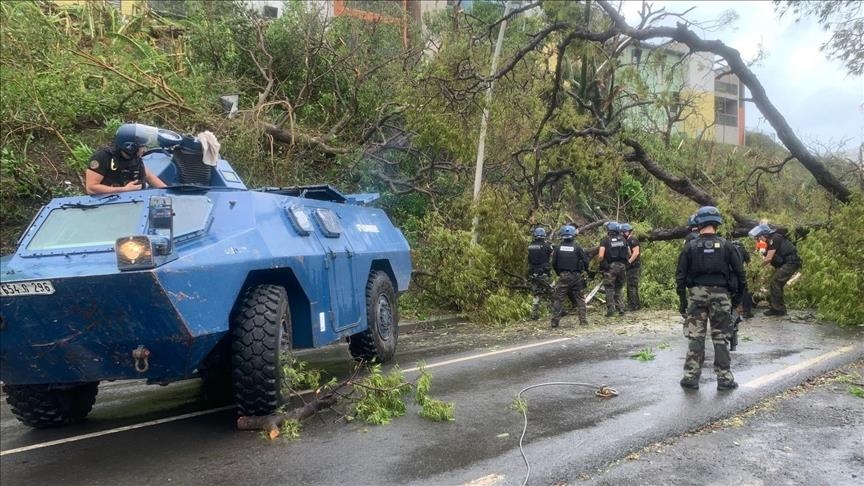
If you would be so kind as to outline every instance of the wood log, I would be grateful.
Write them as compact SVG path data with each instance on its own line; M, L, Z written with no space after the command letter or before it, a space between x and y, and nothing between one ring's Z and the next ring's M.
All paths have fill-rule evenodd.
M237 428L240 430L262 430L266 432L271 441L280 435L280 428L284 422L291 420L300 421L313 415L319 411L333 406L338 400L338 396L334 394L327 394L320 397L317 397L303 406L284 413L276 413L264 416L242 416L237 418Z

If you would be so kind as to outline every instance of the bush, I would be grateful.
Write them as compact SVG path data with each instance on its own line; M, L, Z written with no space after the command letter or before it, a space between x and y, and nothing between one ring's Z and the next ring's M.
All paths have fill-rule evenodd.
M675 287L675 276L678 256L683 246L683 240L679 241L640 242L641 259L642 265L640 288L640 296L643 306L655 309L677 309L678 299Z
M508 289L499 289L486 300L484 305L477 311L475 317L478 321L489 324L501 325L516 321L524 320L529 316L531 309L531 297L526 294L513 294Z
M856 200L842 208L826 229L814 231L798 244L798 250L803 262L801 279L794 288L797 296L815 308L821 318L832 320L843 326L864 326L864 303L861 292L864 287L864 262L861 251L864 246L864 234L858 230L864 220L864 203L859 196Z

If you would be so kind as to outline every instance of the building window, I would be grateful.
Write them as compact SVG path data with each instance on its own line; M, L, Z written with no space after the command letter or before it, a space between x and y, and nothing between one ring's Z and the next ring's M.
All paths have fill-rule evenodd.
M279 17L279 11L277 7L269 6L264 5L262 13L264 18L270 18L274 19Z
M147 4L151 10L161 15L181 17L185 16L186 12L186 6L184 0L148 0Z
M718 125L737 127L737 101L732 99L718 97L715 99L716 119Z
M739 95L738 94L738 88L737 84L719 81L715 81L715 90L718 92L728 94L735 96Z

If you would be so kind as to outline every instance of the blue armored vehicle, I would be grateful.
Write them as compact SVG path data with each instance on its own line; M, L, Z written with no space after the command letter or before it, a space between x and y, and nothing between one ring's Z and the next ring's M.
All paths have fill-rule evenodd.
M19 240L17 252L3 258L0 267L0 373L10 406L19 420L32 427L58 426L82 420L94 405L100 380L143 379L160 384L201 376L207 390L231 390L241 415L271 414L281 403L286 380L283 369L293 348L314 348L347 339L354 358L387 362L395 353L398 319L397 296L407 289L412 268L407 241L382 210L366 206L375 194L343 195L328 185L249 190L226 160L204 165L197 139L140 125L133 126L157 147L144 156L145 165L170 187L112 194L56 198L42 208Z

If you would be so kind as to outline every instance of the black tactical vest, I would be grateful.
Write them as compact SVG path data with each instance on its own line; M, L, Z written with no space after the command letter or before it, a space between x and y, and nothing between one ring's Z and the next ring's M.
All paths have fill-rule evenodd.
M735 287L730 280L730 251L732 251L726 241L720 237L713 235L709 236L701 236L687 244L689 263L688 281L696 285Z
M609 236L604 258L609 262L622 262L626 263L629 258L630 251L626 239L621 236Z
M579 256L580 252L577 250L579 249L574 240L570 242L562 242L562 244L556 247L556 270L559 272L567 271L572 272L581 272L585 270L583 261Z
M528 260L529 266L533 268L548 265L551 252L551 246L540 239L531 243L528 247Z

